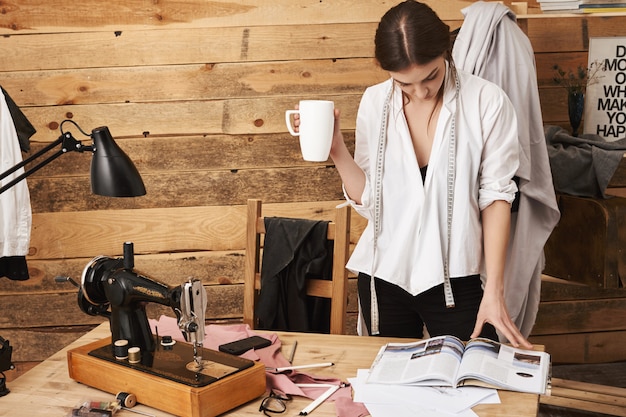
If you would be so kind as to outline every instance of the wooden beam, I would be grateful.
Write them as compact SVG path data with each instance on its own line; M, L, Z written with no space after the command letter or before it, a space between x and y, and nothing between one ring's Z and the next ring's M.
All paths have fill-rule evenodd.
M563 379L553 378L550 395L540 395L540 403L562 407L570 409L589 411L595 413L617 416L626 416L626 389L622 388L588 383Z
M30 259L85 258L104 254L108 256L121 256L124 242L133 240L136 253L143 254L173 252L242 250L245 246L245 205L224 206L206 206L152 209L111 210L45 213L33 216L33 229ZM341 200L276 204L266 204L268 215L303 218L322 219L330 213ZM359 215L353 215L356 221L354 236L361 232L365 221L356 219Z
M621 361L626 361L626 352L623 347L626 342L626 330L606 332L602 331L594 332L546 335L531 335L529 339L533 344L537 344L544 345L547 352L551 354L553 363L585 363L589 364L594 363L603 363Z
M209 171L199 170L192 173L182 171L142 174L147 191L146 196L123 199L113 199L91 194L89 178L82 177L40 178L29 180L29 186L35 196L31 205L34 213L42 214L46 212L103 210L146 209L165 207L216 206L240 205L253 195L263 198L269 202L290 201L317 201L338 200L343 197L340 177L334 167L317 166L287 169L229 170ZM68 219L68 225L77 223Z
M81 0L66 4L60 4L28 0L21 1L19 7L5 7L4 13L0 14L0 34L68 32L90 32L179 28L215 27L280 26L285 24L305 26L309 24L347 22L351 23L368 22L378 22L384 13L391 7L390 3L373 0L360 1L357 8L352 0L335 0L331 2L321 2L317 0L303 0L296 2L289 0L276 0L269 2L260 2L256 0L214 0L210 2L203 0L190 0L183 2L172 0L161 0L155 3L130 3L126 0L110 0L105 3ZM443 20L462 19L461 9L472 4L474 1L448 0L426 0Z
M283 111L294 108L302 94L296 93L290 96L276 96L260 98L193 101L178 102L174 107L172 102L147 103L66 105L22 108L23 112L38 131L37 136L33 136L33 140L52 142L59 136L59 124L66 119L72 119L87 131L106 124L114 138L127 137L144 137L148 135L205 135L210 134L249 135L287 132ZM337 108L341 109L345 119L346 129L354 129L360 94L312 96L334 101Z
M197 63L165 64L157 66L139 66L135 65L116 68L109 67L7 72L3 80L3 88L11 94L11 98L21 107L71 105L181 102L175 104L184 106L186 102L260 97L264 99L277 95L298 96L323 96L336 95L339 89L342 95L361 95L365 88L389 78L388 74L375 64L372 58L346 58L340 59L275 60L268 62L206 64L206 62ZM144 88L149 84L154 88Z

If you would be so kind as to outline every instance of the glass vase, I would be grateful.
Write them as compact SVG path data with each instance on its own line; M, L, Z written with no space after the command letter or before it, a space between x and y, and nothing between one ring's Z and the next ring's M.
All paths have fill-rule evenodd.
M568 92L568 112L570 124L572 128L572 136L577 137L579 133L578 130L580 126L582 119L584 107L584 93L580 92Z

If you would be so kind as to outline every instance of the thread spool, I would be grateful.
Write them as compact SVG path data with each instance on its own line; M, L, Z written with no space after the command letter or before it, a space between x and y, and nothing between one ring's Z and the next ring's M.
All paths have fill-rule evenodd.
M124 360L128 358L128 340L122 339L114 341L114 355L116 359L120 360Z
M135 395L131 393L124 392L120 392L116 395L116 399L122 407L129 408L130 408L134 407L137 403L137 399Z
M132 347L128 349L128 357L129 363L134 364L139 363L141 360L141 352L139 347Z

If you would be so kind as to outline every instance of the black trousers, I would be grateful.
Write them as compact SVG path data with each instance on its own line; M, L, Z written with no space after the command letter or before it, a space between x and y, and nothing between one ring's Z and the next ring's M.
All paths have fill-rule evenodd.
M446 308L444 293L442 284L415 296L394 284L375 278L375 285L378 302L380 336L415 338L423 338L423 328L425 324L430 336L451 335L458 337L462 340L468 340L474 328L478 311L483 294L480 275L450 279L455 301L455 308ZM368 330L371 335L370 276L360 272L358 279L358 290L363 316ZM494 327L487 322L483 327L481 336L494 340L499 340Z

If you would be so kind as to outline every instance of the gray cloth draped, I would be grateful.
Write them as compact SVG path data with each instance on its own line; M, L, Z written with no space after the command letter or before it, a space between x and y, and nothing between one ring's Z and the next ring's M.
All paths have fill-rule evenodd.
M586 134L576 137L572 136L560 126L545 126L545 133L555 189L559 193L582 197L601 198L609 198L606 193L607 187L616 170L623 159L626 148L626 138L610 142L605 141L601 136Z
M462 10L465 17L454 44L453 59L458 67L497 84L506 92L516 109L520 150L520 165L516 174L520 179L519 186L520 196L518 212L512 215L511 232L505 274L505 299L509 314L524 336L529 336L535 321L540 299L541 273L544 264L543 247L560 217L553 185L544 132L537 82L534 54L530 41L517 24L515 14L507 7L494 2L477 2Z

